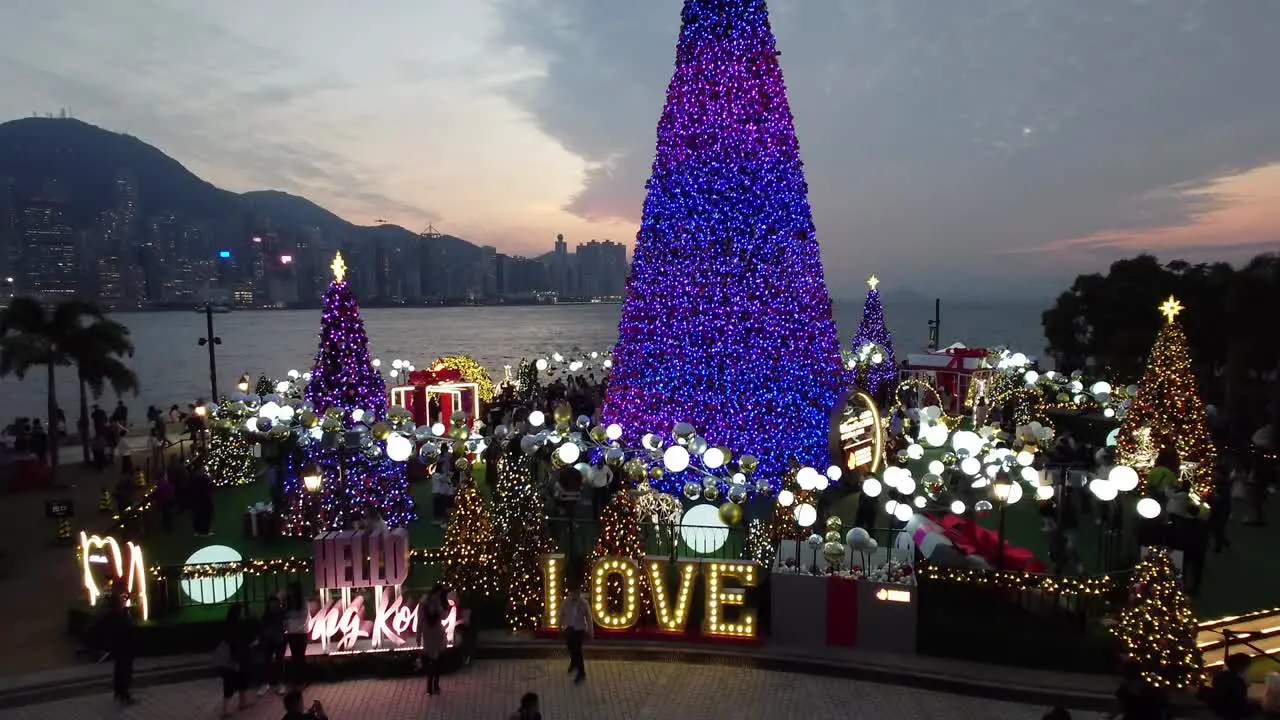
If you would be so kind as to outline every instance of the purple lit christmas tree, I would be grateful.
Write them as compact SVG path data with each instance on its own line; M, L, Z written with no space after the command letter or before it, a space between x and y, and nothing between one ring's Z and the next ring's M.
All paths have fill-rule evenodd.
M869 394L879 399L882 391L887 392L894 387L897 375L891 334L885 325L883 307L877 287L880 280L873 275L868 280L869 289L864 305L862 320L852 340L852 350L859 363L857 378L858 385ZM860 350L871 343L880 347L868 353L865 359L860 357Z
M765 0L685 0L675 69L657 132L657 148L632 264L604 412L605 423L620 423L631 440L646 432L669 432L676 422L691 422L711 443L754 455L760 460L757 475L776 493L787 467L787 456L822 468L828 464L828 421L844 381L836 329L822 269L797 142ZM667 492L677 490L682 478L670 473L654 483Z
M368 425L384 419L389 406L384 381L370 360L367 339L356 299L345 279L345 265L339 253L331 266L335 275L325 294L318 351L305 396L313 405L315 414L331 425L335 420L341 424L341 431L328 430L322 437L303 448L304 462L298 472L291 473L285 488L294 505L294 525L300 533L345 529L351 522L373 511L378 513L389 527L402 527L415 517L404 465L387 459L376 442L347 442L351 436L368 438ZM316 498L307 493L298 474L310 464L319 467L323 480ZM361 411L358 422L352 413Z

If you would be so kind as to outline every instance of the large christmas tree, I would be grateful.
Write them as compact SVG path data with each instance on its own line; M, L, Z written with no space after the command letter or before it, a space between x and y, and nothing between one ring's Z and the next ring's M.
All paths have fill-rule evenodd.
M550 538L545 510L545 500L534 483L533 459L522 452L518 438L507 444L495 464L494 491L494 524L500 555L505 566L507 607L506 614L508 626L513 631L531 631L537 629L542 612L543 588L541 562L543 555L553 551L554 545Z
M309 517L295 517L293 526L314 531L341 530L370 511L376 511L389 527L403 527L415 517L404 465L387 459L375 445L367 448L346 443L345 431L386 418L388 400L384 380L372 363L358 305L345 278L346 267L339 253L331 266L335 275L325 294L318 351L305 394L319 416L336 416L344 432L336 433L340 442L317 441L303 449L307 460L321 468L323 478L318 505L308 499L297 472L291 473L285 490L293 500L295 511ZM356 410L362 411L359 420L352 416Z
M1185 688L1202 684L1203 678L1202 655L1197 645L1198 624L1187 597L1180 586L1175 569L1166 550L1158 548L1152 550L1135 569L1130 588L1130 602L1122 612L1114 631L1121 643L1123 652L1138 668L1145 683L1156 688Z
M1185 335L1177 316L1184 307L1172 296L1160 308L1167 322L1158 334L1137 394L1127 412L1117 439L1118 456L1121 462L1143 469L1150 467L1154 454L1170 443L1175 446L1182 464L1195 463L1195 470L1188 474L1198 495L1207 496L1212 488L1216 451L1209 433L1204 403L1200 398Z
M676 422L692 422L710 443L754 455L760 460L757 474L776 490L786 469L783 446L776 441L779 427L789 434L786 452L817 468L828 465L828 423L843 382L839 344L810 211L798 147L765 0L685 0L675 69L657 132L657 148L632 264L603 415L605 424L619 423L631 442L648 432L669 432ZM683 478L671 472L654 483L665 491L677 492Z
M859 362L857 380L860 387L877 399L881 399L881 392L890 392L895 385L898 373L894 356L892 335L885 324L883 307L877 287L879 280L873 275L868 281L869 289L864 305L862 320L851 342L852 351ZM865 359L860 357L860 351L868 345L875 347Z

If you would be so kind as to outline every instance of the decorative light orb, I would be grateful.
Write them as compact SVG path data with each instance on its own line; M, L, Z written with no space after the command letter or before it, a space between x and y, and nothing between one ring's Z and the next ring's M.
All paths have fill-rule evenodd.
M813 468L808 466L804 466L797 471L796 480L801 489L808 491L816 490L821 480L821 475Z
M1110 394L1112 391L1112 387L1108 382L1102 381L1098 381L1092 385L1090 389L1092 393L1096 395L1101 394Z
M689 467L690 455L687 449L680 445L672 445L665 450L663 456L663 464L667 471L675 473L681 472L685 470ZM718 511L714 506L712 509Z
M545 371L548 367L548 361L544 358L540 358L535 361L535 368L539 371Z
M818 515L815 507L808 503L801 503L796 505L793 514L795 520L798 525L803 528L807 528L812 526L816 523Z
M247 432L253 433L258 431L258 417L250 417L245 421L244 426Z
M897 500L891 498L885 501L884 507L886 514L893 515L898 505L899 504Z
M831 482L835 482L841 479L843 472L840 467L833 465L826 470L826 476Z
M295 380L299 378L300 374L298 370L294 369L290 369L287 374L288 378ZM375 360L374 363L380 363L380 360Z
M365 410L358 408L351 411L351 417L353 421L359 423L365 419Z
M1052 485L1041 485L1036 487L1036 499L1040 501L1046 501L1052 499L1056 491Z
M977 434L971 431L959 431L951 437L952 448L958 452L962 450L967 452L971 455L977 455L985 445L985 441Z
M1115 417L1115 411L1112 407L1104 408L1103 413L1104 417L1111 418Z
M899 492L905 495L909 495L915 492L917 484L914 478L908 474L899 478L898 483L895 488Z
M916 496L913 500L913 505L918 509L924 509L927 503L926 499L922 496Z
M1133 490L1138 486L1140 478L1137 472L1132 467L1125 465L1117 465L1110 469L1107 478L1118 492L1128 492Z
M445 426L441 423L437 422L438 423L433 424L430 429L433 435L440 437L444 437L446 430Z
M1116 428L1109 432L1106 439L1106 447L1113 447L1117 444L1120 428Z
M941 447L946 444L948 437L948 430L945 425L932 425L925 429L922 435L924 442L932 447Z
M898 484L902 478L909 476L909 473L903 468L896 466L888 466L883 473L883 480L885 485L891 488L897 488Z
M932 460L928 463L927 468L928 472L935 475L941 475L945 470L945 464L938 460Z
M606 426L606 439L613 441L617 441L622 437L623 431L622 427L616 423Z
M912 460L918 460L924 457L924 448L920 445L916 443L912 443L907 448L907 456Z
M395 462L403 462L408 460L411 456L413 452L413 442L403 435L397 433L393 433L387 437L386 444L386 454L389 459Z
M543 412L539 410L535 410L530 412L527 419L528 423L531 427L541 427L545 422L545 416ZM540 360L541 363L545 363L545 360Z
M981 472L982 466L978 459L973 457L968 457L961 461L960 466L961 471L968 475L977 475Z
M709 469L716 469L724 465L725 459L723 451L717 447L710 447L703 453L702 458L704 466Z
M1024 378L1026 384L1031 385L1035 384L1039 380L1039 375L1036 371L1032 370L1025 373Z
M1137 512L1142 518L1149 519L1154 519L1161 513L1161 507L1159 502L1152 498L1142 498L1137 502L1136 507Z
M895 508L893 514L896 520L900 522L908 522L914 514L912 507L906 503L899 503Z
M777 502L781 507L790 507L794 502L794 495L792 491L784 489L778 493Z
M1025 450L1017 452L1015 459L1018 465L1025 467L1032 465L1035 458L1033 454Z
M1118 495L1118 490L1109 480L1101 478L1096 478L1089 482L1089 489L1097 499L1106 502L1114 500Z
M965 503L960 500L953 500L948 508L952 514L959 515L963 514L966 509Z
M232 574L220 575L214 577L188 578L181 580L180 585L183 592L195 604L219 604L227 601L237 594L243 583L243 573L237 572ZM185 565L205 565L242 562L243 558L236 549L224 545L210 545L199 549L186 560Z
M583 365L582 361L576 360L570 362L568 367L571 372L576 372L581 369Z
M1016 352L1009 359L1010 364L1016 367L1021 367L1029 364L1029 358L1024 353Z
M867 477L862 484L862 493L869 498L874 498L879 496L883 489L881 482L873 477Z
M1015 504L1024 497L1024 492L1021 484L1016 482L1010 484L1007 497L1005 501L1006 506Z
M285 394L289 392L292 388L292 384L288 381L283 380L276 383L275 390L277 394Z
M719 551L728 539L729 529L721 518L718 506L704 503L692 506L681 516L681 536L684 543L689 549L699 554L710 554Z
M1019 470L1019 474L1022 480L1033 485L1039 483L1040 477L1040 471L1039 471L1033 467L1023 467Z
M577 444L572 442L568 442L557 448L557 455L561 461L567 464L572 464L576 463L581 455L581 450Z

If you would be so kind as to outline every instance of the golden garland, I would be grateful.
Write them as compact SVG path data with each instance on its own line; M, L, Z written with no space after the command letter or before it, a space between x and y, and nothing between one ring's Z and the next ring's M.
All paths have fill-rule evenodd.
M439 357L432 365L433 369L449 368L456 371L468 382L476 383L480 401L486 403L492 402L495 396L496 388L487 370L470 356L462 355Z

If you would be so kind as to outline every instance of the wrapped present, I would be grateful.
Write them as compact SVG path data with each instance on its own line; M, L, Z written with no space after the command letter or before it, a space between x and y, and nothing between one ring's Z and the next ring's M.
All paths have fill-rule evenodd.
M256 538L267 538L274 537L277 531L275 511L269 503L261 502L247 508L244 515L244 532L247 537Z

